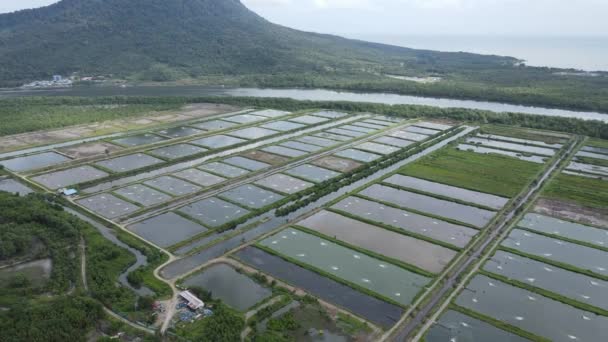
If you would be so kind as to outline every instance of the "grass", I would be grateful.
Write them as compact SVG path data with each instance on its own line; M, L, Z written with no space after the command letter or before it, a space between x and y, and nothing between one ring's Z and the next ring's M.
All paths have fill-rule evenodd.
M552 180L542 193L542 197L561 200L571 201L581 205L604 210L608 207L608 181L590 178L564 174L559 174Z
M481 132L488 134L492 134L516 138L523 139L539 141L545 142L551 144L559 143L563 143L564 138L553 136L554 133L546 132L539 130L534 130L526 128L522 128L513 126L491 125L486 125L481 128Z
M453 148L445 148L437 152L423 158L417 162L406 166L398 172L402 174L472 190L510 198L516 196L522 188L531 182L544 165L524 161L500 155L486 155L463 151L459 151Z
M586 146L598 147L603 148L608 148L608 140L594 139L589 139L586 144Z
M599 166L608 167L608 160L594 158L577 156L578 161L582 162L582 163L595 165Z

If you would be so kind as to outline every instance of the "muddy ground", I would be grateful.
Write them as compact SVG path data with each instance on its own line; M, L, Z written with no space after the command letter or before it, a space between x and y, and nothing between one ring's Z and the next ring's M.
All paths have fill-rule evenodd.
M122 147L112 144L105 142L92 142L83 144L57 149L57 151L67 155L75 159L86 158L106 154L106 151L112 153L123 149Z
M356 169L362 166L364 164L351 160L337 157L333 156L329 156L322 158L312 162L312 164L320 167L328 169L345 173Z
M562 200L550 199L539 199L535 205L534 211L538 213L579 222L584 224L588 224L608 228L608 208L602 208L602 209L586 207L572 202Z
M273 165L273 166L286 163L289 159L289 158L269 153L261 151L251 151L246 153L242 154L243 157L255 160Z

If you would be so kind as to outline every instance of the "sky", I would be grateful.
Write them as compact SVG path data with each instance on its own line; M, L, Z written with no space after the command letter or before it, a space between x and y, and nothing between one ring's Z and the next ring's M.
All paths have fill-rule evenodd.
M271 21L283 25L308 31L338 34L356 38L377 35L475 35L572 36L608 36L608 20L604 19L608 11L608 0L241 0L245 5ZM26 8L32 8L50 4L58 0L0 0L0 13Z

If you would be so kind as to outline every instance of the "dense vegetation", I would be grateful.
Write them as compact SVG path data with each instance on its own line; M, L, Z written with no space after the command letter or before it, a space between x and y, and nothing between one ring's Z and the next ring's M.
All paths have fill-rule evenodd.
M245 326L245 321L243 317L219 301L213 308L213 315L204 319L198 320L193 323L178 329L178 334L183 337L191 341L211 341L215 342L232 341L239 341L241 333Z
M39 119L30 108L36 107L40 110L45 110L52 119L52 124L47 128L64 126L60 119L63 115L61 111L51 108L58 106L70 106L74 114L69 116L73 123L87 123L115 118L117 114L111 113L104 113L92 118L81 108L96 105L182 105L192 103L221 103L239 106L253 106L263 108L272 108L293 111L315 108L357 112L368 112L410 118L426 117L435 118L442 118L481 124L491 124L506 125L578 134L598 138L608 139L608 123L600 121L584 120L572 118L514 113L498 113L480 110L452 108L444 108L410 105L391 105L364 103L324 101L299 101L290 99L274 98L226 97L104 97L94 98L72 97L31 97L27 98L15 98L0 100L0 109L3 120L13 120L16 116L22 123L1 134L11 134L39 129L38 123ZM125 110L121 115L139 115Z
M608 202L608 182L604 180L576 176L564 174L560 174L551 180L549 184L545 189L542 195L544 197L571 201L586 206L599 209L603 212L607 212L606 205Z
M608 77L603 74L598 77L570 76L555 69L522 66L516 58L459 53L449 53L418 50L345 39L333 36L301 32L270 23L249 10L237 0L171 0L64 0L48 7L0 15L0 86L17 86L28 80L47 78L54 74L69 75L76 72L83 76L102 75L126 79L162 82L171 81L273 87L316 87L371 91L387 91L407 94L489 100L559 107L567 107L608 112ZM439 76L443 81L425 84L389 78L387 74L415 76Z
M542 165L519 160L506 156L490 154L486 155L457 150L453 148L446 148L427 156L415 163L408 165L399 171L403 174L477 191L508 197L516 196L535 176L542 169Z

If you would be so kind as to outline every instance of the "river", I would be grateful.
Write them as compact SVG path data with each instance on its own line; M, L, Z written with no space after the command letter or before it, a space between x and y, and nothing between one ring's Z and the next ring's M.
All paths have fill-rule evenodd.
M318 89L228 88L201 86L133 86L124 88L107 86L109 87L77 87L66 89L22 90L6 91L0 91L0 99L4 98L28 96L85 96L89 97L102 96L236 96L256 97L287 98L298 100L366 102L393 105L424 105L445 108L460 108L486 110L496 112L509 112L577 118L587 120L599 120L608 122L608 114L557 109L480 101L437 98L392 94L388 93L360 93Z

